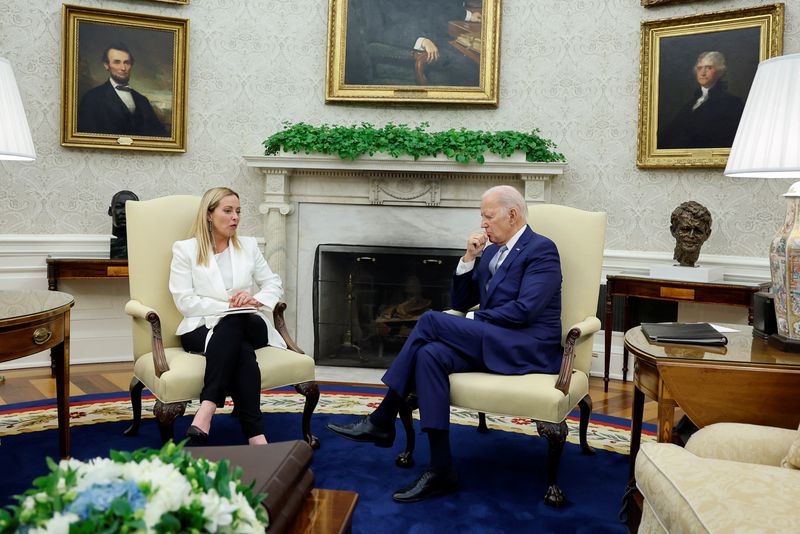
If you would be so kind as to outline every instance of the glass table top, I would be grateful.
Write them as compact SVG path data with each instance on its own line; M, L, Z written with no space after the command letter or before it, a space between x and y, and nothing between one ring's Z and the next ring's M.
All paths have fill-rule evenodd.
M737 331L724 333L729 342L724 346L694 345L650 342L643 333L640 326L635 327L625 332L625 344L634 352L647 358L660 359L692 360L710 362L784 366L800 368L800 353L784 352L768 344L767 340L752 335L752 326L731 324L719 324Z
M40 290L0 290L0 321L19 318L42 313L62 307L71 304L74 300L70 294L56 291Z

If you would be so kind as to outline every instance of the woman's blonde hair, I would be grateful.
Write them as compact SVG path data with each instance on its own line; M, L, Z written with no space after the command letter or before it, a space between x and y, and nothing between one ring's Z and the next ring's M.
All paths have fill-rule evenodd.
M213 239L211 222L209 220L209 214L215 210L223 198L233 195L239 198L239 195L231 189L226 187L215 187L205 192L201 200L199 208L191 230L191 236L197 239L198 251L197 261L199 265L208 265L209 259L213 253ZM235 231L231 239L231 243L237 249L241 248Z

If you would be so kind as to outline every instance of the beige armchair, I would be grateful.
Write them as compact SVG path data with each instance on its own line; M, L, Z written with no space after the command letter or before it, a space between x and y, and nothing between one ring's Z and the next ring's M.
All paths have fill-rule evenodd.
M639 528L639 533L750 532L794 532L798 530L800 493L800 431L788 429L736 423L716 423L694 433L684 448L668 443L643 443L636 458L635 473L637 486L643 497L642 519Z
M562 302L563 358L559 374L536 374L509 376L475 372L450 374L451 405L479 411L479 432L487 432L485 412L528 418L536 421L538 433L547 438L549 445L547 476L548 489L544 498L547 505L560 506L565 497L557 482L559 462L568 432L566 417L576 406L580 406L579 438L583 452L589 454L593 452L586 439L589 418L592 410L588 378L591 366L593 335L600 329L600 322L596 315L602 264L607 216L605 212L590 212L559 205L530 205L528 222L533 230L553 240L559 250L562 273ZM407 437L407 446L395 462L401 466L411 466L415 440L410 410L415 407L413 401L400 415Z
M137 435L141 420L141 392L146 387L156 398L154 410L163 442L173 438L173 421L184 413L189 400L198 399L203 385L205 362L204 356L183 351L179 337L175 333L182 316L175 306L168 288L173 242L187 238L201 198L192 196L169 196L147 201L126 203L130 297L124 311L133 317L134 374L130 387L133 418L131 426L125 431L126 435ZM301 424L303 437L313 448L319 447L319 440L311 433L310 420L319 398L319 389L315 381L315 365L312 358L304 354L289 336L283 317L285 303L279 303L273 313L274 325L291 350L269 347L259 349L256 353L261 373L261 388L265 390L291 385L306 398Z

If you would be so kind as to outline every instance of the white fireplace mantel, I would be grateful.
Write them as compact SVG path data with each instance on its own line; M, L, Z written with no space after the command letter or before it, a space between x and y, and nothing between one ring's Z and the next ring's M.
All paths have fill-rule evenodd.
M564 173L565 163L532 163L524 161L524 154L510 158L488 157L484 164L461 164L445 157L413 159L380 155L349 161L338 157L314 154L282 154L273 156L244 156L246 166L257 171L264 184L259 210L262 215L265 255L272 269L284 282L284 300L289 305L286 318L290 328L296 328L296 339L307 352L314 346L313 313L314 262L317 246L323 243L461 248L466 235L480 224L479 209L482 194L492 186L506 184L517 187L529 203L549 202L551 179Z
M261 171L264 176L264 193L258 210L264 215L264 229L267 259L278 274L285 275L286 261L286 217L295 212L299 203L442 207L447 208L478 208L483 191L491 187L502 183L518 187L528 202L548 202L550 198L550 179L563 173L567 163L542 163L526 162L523 152L508 158L487 155L485 163L462 164L443 156L438 158L427 157L414 160L410 157L395 158L384 154L356 159L352 161L329 155L283 153L275 156L243 156L247 166Z

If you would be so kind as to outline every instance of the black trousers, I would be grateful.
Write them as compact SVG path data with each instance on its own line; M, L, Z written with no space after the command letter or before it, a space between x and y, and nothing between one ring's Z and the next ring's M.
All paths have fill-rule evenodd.
M183 350L205 354L206 362L203 389L200 396L200 401L209 400L220 406L224 404L226 393L230 393L234 403L244 435L248 438L263 434L262 414L260 408L260 389L261 373L256 359L255 350L267 346L268 337L266 323L256 314L237 314L224 317L215 327L207 348L204 343L209 329L202 325L191 332L181 335Z

